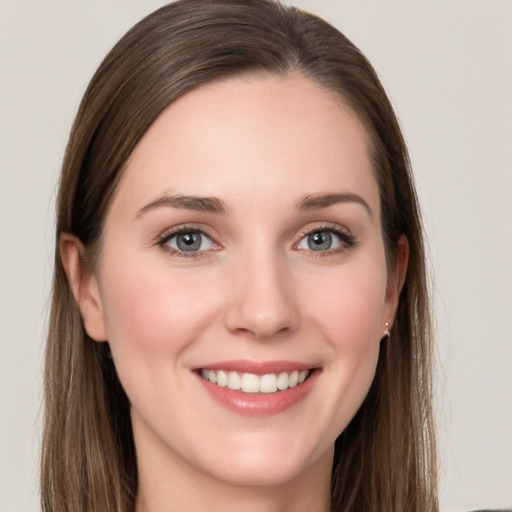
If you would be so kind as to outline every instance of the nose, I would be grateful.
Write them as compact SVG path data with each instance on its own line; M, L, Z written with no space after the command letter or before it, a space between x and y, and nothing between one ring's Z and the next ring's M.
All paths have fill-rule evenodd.
M292 280L283 263L277 255L267 255L261 257L253 256L240 263L230 276L232 290L225 316L225 320L228 330L234 333L248 336L259 340L268 339L278 335L295 331L299 323L299 315L297 305L297 297L293 297Z

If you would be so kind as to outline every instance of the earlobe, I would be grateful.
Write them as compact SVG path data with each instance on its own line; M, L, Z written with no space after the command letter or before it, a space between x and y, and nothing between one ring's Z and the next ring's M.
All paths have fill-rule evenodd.
M75 236L68 233L61 233L59 241L59 250L61 259L68 281L71 290L81 313L85 329L88 335L93 339L97 341L107 341L107 335L102 304L96 277L84 265L84 259L85 249L81 241Z

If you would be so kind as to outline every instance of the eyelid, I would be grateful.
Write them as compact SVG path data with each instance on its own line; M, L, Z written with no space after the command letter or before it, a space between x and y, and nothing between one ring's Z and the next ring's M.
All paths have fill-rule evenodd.
M213 251L221 249L222 245L217 240L217 236L213 234L209 228L202 224L188 223L169 228L160 233L155 239L154 243L170 254L185 258L196 258L205 257ZM315 257L332 256L346 251L357 245L358 241L354 235L345 227L336 223L328 222L319 222L309 224L299 232L297 241L291 246L295 250L307 252ZM183 232L195 232L207 237L211 240L215 248L198 251L182 251L166 245L171 238ZM299 249L298 244L306 237L316 232L329 231L339 238L340 242L340 246L333 249L322 251L314 251L310 249Z
M155 237L154 242L157 243L162 243L162 241L182 232L197 232L205 235L211 238L214 238L214 236L207 227L201 224L191 223L187 223L183 224L180 224L166 229L162 231Z
M300 251L306 251L310 253L315 253L314 256L317 257L327 256L340 253L357 245L358 241L351 233L348 229L340 225L329 222L320 222L312 225L309 225L300 232L298 236L298 241L294 243L293 248ZM301 241L306 237L314 233L320 232L327 231L332 233L340 239L341 245L333 249L322 251L315 251L308 249L299 249L298 246Z
M209 252L217 250L222 246L217 241L215 236L211 233L209 229L203 225L192 224L182 224L165 230L158 235L155 240L155 245L159 246L164 250L172 255L184 258L198 258L206 256ZM181 233L186 233L188 232L198 233L210 239L215 248L198 251L182 251L167 245L170 240Z

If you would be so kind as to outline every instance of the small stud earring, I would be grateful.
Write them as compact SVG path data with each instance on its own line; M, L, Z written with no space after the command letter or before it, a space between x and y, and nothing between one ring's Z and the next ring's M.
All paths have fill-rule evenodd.
M385 337L389 337L390 335L389 326L389 322L386 322L385 325L384 335Z

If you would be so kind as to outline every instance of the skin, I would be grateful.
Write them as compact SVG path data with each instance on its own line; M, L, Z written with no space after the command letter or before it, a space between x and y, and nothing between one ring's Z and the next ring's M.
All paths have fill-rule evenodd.
M356 115L331 93L299 74L232 78L197 88L174 102L156 120L133 152L115 193L105 221L103 243L96 268L89 274L80 267L81 242L67 233L61 239L61 255L89 335L100 343L108 339L121 382L131 402L140 481L137 511L327 511L334 442L360 407L374 376L380 343L387 323L392 324L407 264L407 242L402 236L392 269L387 268L381 226L379 192L368 154L368 136ZM322 369L313 387L303 400L280 414L250 417L233 412L211 398L192 369L216 362L236 359L301 361ZM219 197L227 211L218 213L162 205L148 207L155 199L177 195ZM176 238L158 243L171 229L184 227L207 231L201 249L185 257L176 251ZM296 205L306 196L331 193L352 194L351 199L315 209L299 210ZM307 233L342 229L342 237L332 232L333 248L315 252L308 243Z

